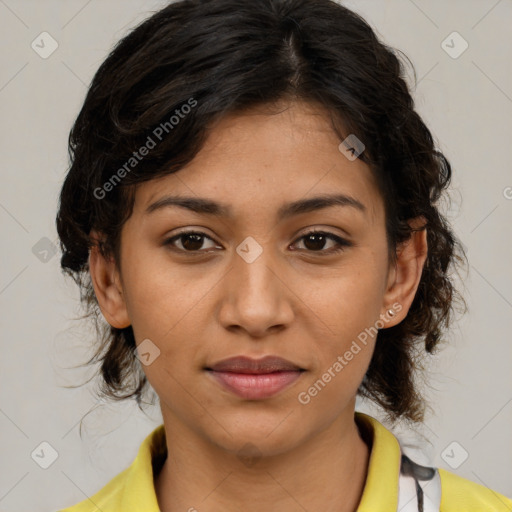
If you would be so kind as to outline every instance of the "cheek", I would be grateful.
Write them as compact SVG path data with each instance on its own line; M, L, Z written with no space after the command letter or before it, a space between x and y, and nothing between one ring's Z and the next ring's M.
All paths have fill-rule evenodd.
M128 255L124 261L123 270L126 294L126 305L137 344L149 339L157 348L158 358L150 365L143 367L148 379L155 389L180 387L171 377L184 381L186 374L197 361L197 354L204 342L201 338L201 323L212 314L206 310L208 306L207 295L218 280L218 274L208 277L196 267L186 270L175 265L171 266L163 251L163 256L152 251L145 255L140 249L137 255Z
M316 346L309 349L310 354L315 357L310 373L298 391L297 400L307 414L327 424L335 419L349 404L354 398L370 363L373 352L377 330L372 328L375 322L374 317L376 300L369 296L372 289L360 281L357 288L352 289L347 285L343 290L331 293L331 300L324 302L323 319L330 329L322 329L322 335L312 333L311 339Z
M379 325L377 322L380 318L383 288L383 271L382 264L372 258L360 258L353 262L335 270L325 279L304 283L303 296L308 297L304 304L314 313L313 317L321 321L314 324L317 332L311 335L317 356L314 372L317 377L330 369L331 377L327 374L324 380L341 383L345 379L358 381L364 374L370 362ZM336 378L332 378L332 373L336 373ZM334 383L330 388L337 387Z
M377 320L382 306L384 275L385 269L376 259L362 257L346 263L342 267L332 270L320 279L304 281L302 294L305 298L305 303L323 319L326 325L331 326L334 333L354 333L353 329L360 329L372 324Z
M161 338L191 310L199 301L201 294L201 289L187 275L180 267L171 264L166 256L165 250L140 248L126 255L123 264L123 273L126 293L125 294L126 304L135 334L139 331L141 336L148 337L148 333L152 333L156 338Z
M329 289L329 293L317 298L317 305L312 305L312 309L320 312L323 326L318 325L316 333L311 333L310 339L315 346L309 349L310 354L315 357L310 374L299 391L298 402L306 407L310 414L317 415L327 421L334 419L348 404L355 396L372 358L377 332L376 321L379 317L379 305L378 296L371 284L372 279L340 280Z

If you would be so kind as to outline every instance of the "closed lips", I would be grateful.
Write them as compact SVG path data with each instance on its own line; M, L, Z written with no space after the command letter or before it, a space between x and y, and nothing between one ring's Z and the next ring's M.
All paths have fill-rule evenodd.
M205 368L210 376L229 392L245 400L265 400L277 395L286 388L294 384L305 370L292 362L276 356L269 356L259 359L255 359L244 356L238 356L224 360Z
M223 360L209 367L206 367L207 370L218 372L225 372L243 374L266 374L278 372L300 371L304 371L304 369L293 363L277 356L266 356L263 358L255 359L245 356L238 356Z

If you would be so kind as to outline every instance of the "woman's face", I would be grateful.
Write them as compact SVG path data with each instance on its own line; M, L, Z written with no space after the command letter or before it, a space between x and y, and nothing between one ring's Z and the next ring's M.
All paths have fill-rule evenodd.
M206 144L193 161L177 173L138 185L133 214L123 227L121 241L121 284L127 322L132 324L138 345L143 342L143 370L159 397L166 427L194 433L198 438L234 453L249 442L262 453L278 454L300 444L336 423L352 422L356 393L372 357L375 327L382 327L382 316L393 304L387 292L390 277L383 202L367 165L358 159L350 159L338 148L341 142L332 130L329 119L322 110L303 103L293 103L273 116L260 109L224 118L212 129ZM277 355L303 370L284 374L285 387L277 391L279 376L227 378L239 391L227 388L210 368L220 361L237 356L257 359ZM211 206L200 211L164 203L169 196L207 201ZM322 200L344 195L352 199L324 206ZM313 230L325 233L325 238L307 235ZM177 236L190 230L201 236ZM246 389L247 379L252 379L253 387Z

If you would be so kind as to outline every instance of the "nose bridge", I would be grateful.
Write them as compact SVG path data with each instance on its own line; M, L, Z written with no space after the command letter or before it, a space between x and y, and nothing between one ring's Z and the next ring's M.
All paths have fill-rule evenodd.
M260 298L264 296L267 301L278 293L274 286L277 272L276 267L277 263L274 252L271 247L270 241L264 242L259 242L251 236L244 239L236 248L236 257L234 254L234 262L233 275L237 291L241 293L241 297Z
M287 323L291 320L291 307L287 298L286 289L279 274L279 261L269 243L264 246L251 237L247 237L236 248L236 252L233 256L233 267L226 277L229 281L221 310L221 321L226 327L236 325L243 327L246 331L262 332L275 325L281 325Z

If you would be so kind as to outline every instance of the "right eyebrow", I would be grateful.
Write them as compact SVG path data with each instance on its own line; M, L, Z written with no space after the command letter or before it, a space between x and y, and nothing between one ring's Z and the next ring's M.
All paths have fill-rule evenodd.
M153 212L164 208L176 206L187 209L196 213L204 214L208 214L220 217L232 217L232 210L229 206L204 198L177 196L164 196L147 207L144 213L149 214Z

